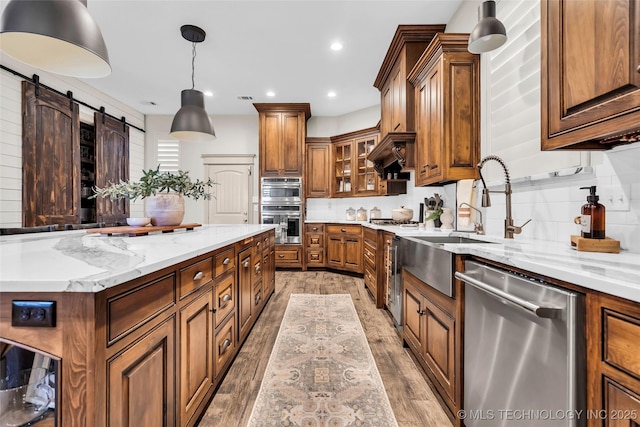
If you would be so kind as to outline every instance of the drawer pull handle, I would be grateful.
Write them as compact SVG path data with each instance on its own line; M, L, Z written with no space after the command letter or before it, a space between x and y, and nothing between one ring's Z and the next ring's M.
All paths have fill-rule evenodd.
M245 261L243 264L243 266L244 268L248 268L250 264L249 261Z
M220 309L223 309L228 305L232 298L230 294L226 293L228 294L223 295L221 299L220 300Z
M199 271L194 275L193 279L194 281L203 280L201 279L205 278L205 273L201 272L203 271Z
M286 256L283 254L279 254L279 258L283 258Z
M318 231L318 228L317 227L313 227L312 230L314 231Z
M230 258L226 257L225 257L222 263L224 265L228 265L230 262L231 261Z
M262 244L261 243L259 240L256 244L257 248L258 247Z
M255 272L259 274L262 270L260 266L256 266L255 268Z
M342 232L346 232L346 229L344 228L341 229Z
M231 340L227 338L223 343L220 350L220 355L224 354L232 344Z
M255 300L255 305L258 305L260 303L261 299L261 294L257 294L259 295L256 295Z

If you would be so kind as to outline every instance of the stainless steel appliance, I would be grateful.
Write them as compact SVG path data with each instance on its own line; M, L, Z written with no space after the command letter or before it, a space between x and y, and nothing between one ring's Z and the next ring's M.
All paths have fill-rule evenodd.
M279 178L263 177L261 180L261 203L266 204L302 204L302 182L301 178Z
M261 219L263 224L271 224L277 226L276 233L276 243L281 244L301 244L301 226L302 224L301 205L262 205Z
M464 407L467 416L464 422L467 427L484 426L585 426L587 417L579 412L585 409L585 380L584 295L555 287L535 277L530 277L467 260L465 264L465 273L456 272L455 276L465 282L464 381Z
M279 178L263 177L261 180L261 190L260 211L261 223L266 224L272 224L277 226L276 233L276 239L279 244L301 244L302 214L302 182L301 178Z

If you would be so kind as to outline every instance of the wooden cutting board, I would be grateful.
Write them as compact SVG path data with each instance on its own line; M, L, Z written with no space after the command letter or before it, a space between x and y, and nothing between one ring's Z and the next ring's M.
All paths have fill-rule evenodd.
M116 234L125 234L131 237L146 235L153 232L171 233L175 230L180 229L192 230L196 227L199 227L203 224L193 223L188 224L183 224L175 226L148 226L140 227L124 226L100 228L88 229L85 231L88 233L98 233L102 235L110 236Z

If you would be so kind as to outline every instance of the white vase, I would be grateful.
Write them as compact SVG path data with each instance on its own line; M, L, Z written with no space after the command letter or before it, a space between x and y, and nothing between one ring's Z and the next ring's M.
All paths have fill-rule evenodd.
M182 195L175 193L159 193L155 196L150 196L145 199L145 206L146 216L150 218L153 226L171 226L180 225L184 217L185 209L184 199Z
M440 217L441 225L441 229L453 229L453 223L454 219L451 208L442 208L443 212Z

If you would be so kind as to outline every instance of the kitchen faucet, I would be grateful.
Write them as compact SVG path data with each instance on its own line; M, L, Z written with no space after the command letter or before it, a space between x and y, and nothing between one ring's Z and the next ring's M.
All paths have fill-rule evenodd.
M477 165L478 171L484 187L482 191L482 198L481 207L490 207L491 203L489 193L504 193L506 196L506 218L504 224L504 238L514 238L514 234L520 234L524 226L531 221L531 219L527 220L522 226L514 226L512 217L511 194L512 194L509 173L506 165L500 157L493 155L489 155L482 159ZM488 160L493 160L499 163L505 171L505 187L503 191L490 191L487 187L481 172L483 166Z
M484 230L482 218L482 212L478 209L471 205L465 202L463 202L459 204L460 208L464 206L466 206L474 210L478 213L480 217L480 221L479 223L474 221L474 229L475 233L481 235L485 235Z

